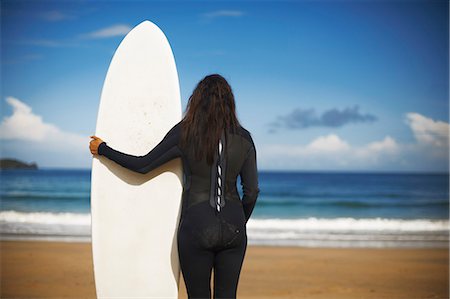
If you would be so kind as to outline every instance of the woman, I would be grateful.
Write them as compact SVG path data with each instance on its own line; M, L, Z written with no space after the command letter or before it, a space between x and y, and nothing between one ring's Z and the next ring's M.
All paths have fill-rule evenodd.
M189 99L185 115L181 121L172 127L160 143L147 154L139 157L120 152L110 147L99 137L91 136L90 149L93 154L103 155L128 169L141 173L146 173L174 158L181 157L185 176L183 190L182 207L177 239L180 265L189 298L211 298L210 281L212 268L214 268L214 298L235 298L241 269L247 245L246 224L253 210L259 191L256 158L256 150L250 133L239 124L236 114L234 96L228 83L221 75L213 74L206 77L199 82ZM243 192L242 201L239 196L236 185L237 175L240 175Z

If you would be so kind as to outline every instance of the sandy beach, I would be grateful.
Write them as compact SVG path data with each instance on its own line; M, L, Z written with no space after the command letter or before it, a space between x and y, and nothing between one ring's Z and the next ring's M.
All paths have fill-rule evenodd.
M449 298L449 260L448 249L411 249L387 248L383 249L341 248L267 247L249 245L241 274L238 291L238 298L347 298ZM91 243L79 243L38 241L1 241L1 298L95 298L95 288L92 264ZM180 289L180 298L187 298L184 284L181 278Z

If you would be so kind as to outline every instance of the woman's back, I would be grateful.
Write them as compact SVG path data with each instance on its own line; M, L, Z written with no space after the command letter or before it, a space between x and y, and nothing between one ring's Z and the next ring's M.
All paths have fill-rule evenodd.
M175 158L180 157L183 162L183 171L184 175L181 220L192 206L204 202L212 210L227 215L231 208L224 208L228 203L231 207L237 204L241 205L239 215L243 212L244 220L233 220L241 222L245 221L244 225L248 221L253 209L259 192L256 159L256 150L250 133L240 125L235 132L228 132L223 140L223 149L219 156L219 144L216 149L213 166L208 164L205 157L197 160L189 145L181 147L182 121L172 127L160 143L146 155L137 157L126 154L111 148L104 142L98 147L98 153L105 156L128 169L141 173L146 173ZM243 190L243 196L241 200L237 190L236 182L239 175L241 176L241 182ZM217 166L222 166L219 172Z
M185 158L183 165L186 177L185 187L185 191L197 195L197 197L191 198L187 205L189 207L201 201L208 195L208 201L219 187L218 177L220 178L221 186L221 191L224 195L225 203L229 200L240 200L236 185L237 178L242 172L246 173L244 166L248 167L256 163L256 157L250 154L255 151L254 143L249 132L241 126L235 133L227 132L226 144L222 152L222 164L226 165L221 170L221 175L219 175L217 169L218 161L213 165L208 165L205 157L198 161L190 151L181 149ZM256 176L244 178L246 190L246 203L253 201L256 190L258 186ZM217 147L216 155L216 159L219 160L219 152ZM251 159L250 163L245 164L247 158Z

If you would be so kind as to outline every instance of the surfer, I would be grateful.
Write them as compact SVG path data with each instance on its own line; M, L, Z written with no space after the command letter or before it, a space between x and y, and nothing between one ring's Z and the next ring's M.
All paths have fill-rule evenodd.
M236 115L234 95L226 79L216 73L205 77L198 83L189 99L184 118L172 127L159 144L143 156L135 156L115 150L99 137L91 135L90 150L93 155L102 155L124 167L133 171L144 174L177 157L182 159L184 176L181 214L177 237L180 265L189 298L211 298L210 282L212 269L214 269L214 289L213 298L236 298L238 282L247 245L246 225L252 213L259 193L256 154L256 149L250 132L240 125ZM242 200L238 194L236 182L240 175L243 194Z

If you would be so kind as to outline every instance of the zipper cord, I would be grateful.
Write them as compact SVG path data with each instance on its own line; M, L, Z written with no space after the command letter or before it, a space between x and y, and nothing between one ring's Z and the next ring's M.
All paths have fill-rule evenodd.
M216 207L218 212L220 212L221 206L222 185L222 181L221 177L222 171L220 163L218 163L217 166L218 175L217 178L217 202ZM220 138L219 140L218 149L219 159L217 160L221 161L222 149L222 142Z
M214 156L215 156L213 164L211 168L210 193L210 200L209 198L210 205L216 212L217 215L224 207L225 205L225 189L226 179L225 181L226 173L226 168L227 162L225 157L226 155L226 142L224 132L221 137L218 142L218 150Z

